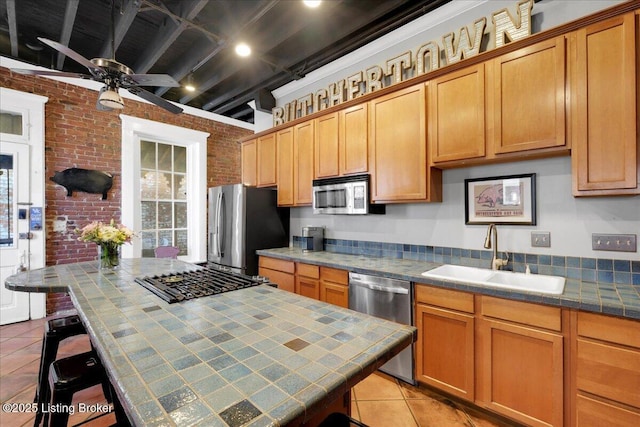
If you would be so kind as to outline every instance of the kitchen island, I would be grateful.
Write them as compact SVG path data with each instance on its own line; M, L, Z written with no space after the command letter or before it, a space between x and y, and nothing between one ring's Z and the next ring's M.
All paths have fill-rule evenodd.
M104 365L130 421L137 426L205 425L210 426L264 426L301 425L347 395L351 388L416 339L416 329L362 314L263 285L170 305L135 282L134 278L202 268L177 259L123 259L119 268L111 271L97 270L97 261L54 266L9 276L4 285L10 290L31 292L68 292Z

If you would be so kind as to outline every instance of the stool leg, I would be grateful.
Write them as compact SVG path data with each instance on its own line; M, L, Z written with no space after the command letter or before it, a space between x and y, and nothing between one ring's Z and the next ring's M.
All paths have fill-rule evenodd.
M43 416L42 409L43 405L49 401L49 390L48 376L51 363L53 362L56 356L59 345L58 337L46 331L43 338L40 366L39 370L38 383L34 400L37 404L37 410L34 427L38 426Z
M51 399L52 407L56 409L54 412L45 414L45 426L47 426L47 418L49 418L49 427L67 427L69 416L69 412L61 409L71 405L73 393L58 391L56 391L54 387L51 393Z

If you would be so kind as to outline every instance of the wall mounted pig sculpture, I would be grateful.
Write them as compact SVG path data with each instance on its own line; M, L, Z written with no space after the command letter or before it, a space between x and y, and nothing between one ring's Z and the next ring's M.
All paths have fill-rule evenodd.
M72 196L73 191L80 191L95 194L102 194L102 200L107 199L107 193L113 184L113 175L100 171L75 168L70 168L59 172L57 170L52 178L50 176L50 180L64 187L67 191L67 196Z

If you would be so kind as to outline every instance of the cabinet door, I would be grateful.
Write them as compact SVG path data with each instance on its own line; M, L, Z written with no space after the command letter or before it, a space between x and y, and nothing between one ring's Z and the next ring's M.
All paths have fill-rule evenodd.
M320 300L328 303L336 305L341 307L348 308L348 286L337 284L323 280L320 284Z
M429 111L429 142L433 164L437 163L484 157L486 152L485 119L486 115L485 96L485 67L483 63L442 76L428 83L430 96Z
M372 171L371 188L372 201L383 202L427 200L427 172L425 98L425 87L421 84L380 97L370 102L371 167Z
M339 113L335 113L326 115L315 119L315 139L314 143L315 159L315 177L319 178L334 177L339 175Z
M561 36L525 48L494 59L493 76L494 112L494 150L496 154L517 152L521 151L565 146L565 37Z
M474 315L467 314L421 304L416 304L416 326L418 330L418 337L416 353L417 380L428 384L462 398L473 401L475 384L474 369Z
M637 119L636 105L637 79L635 18L633 12L582 28L574 34L576 63L571 88L572 116L572 159L574 195L611 195L640 193L638 163L639 140L636 131Z
M249 186L257 186L257 142L254 138L254 140L244 142L241 147L242 176L242 184Z
M293 274L275 270L260 266L258 275L268 277L272 283L277 284L278 288L284 290L291 292L295 292L295 279Z
M339 111L340 118L339 123L340 175L359 173L363 173L368 171L368 104L365 103Z
M261 187L268 186L275 186L277 182L276 163L277 153L276 138L276 134L269 134L258 138L257 143L257 186Z
M293 187L294 191L294 205L310 205L312 200L312 183L314 176L314 121L311 120L306 122L299 124L294 127L294 161L293 165L294 177Z
M296 293L313 299L320 300L320 287L319 280L305 277L301 276L296 276L296 282L295 280L296 289Z
M514 324L481 318L477 350L480 358L477 393L477 402L489 409L529 425L540 426L563 426L563 337L559 334Z
M277 132L277 158L278 162L277 173L277 202L278 206L290 206L294 204L294 173L293 169L294 165L293 128L287 128Z

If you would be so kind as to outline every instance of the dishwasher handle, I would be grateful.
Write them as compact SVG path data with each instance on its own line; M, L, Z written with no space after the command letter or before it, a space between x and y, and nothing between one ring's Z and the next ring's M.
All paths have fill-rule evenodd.
M349 282L349 286L357 286L364 287L369 289L388 293L401 294L405 295L409 293L409 289L404 288L395 286L390 286L374 283L367 281L363 281L351 278Z

